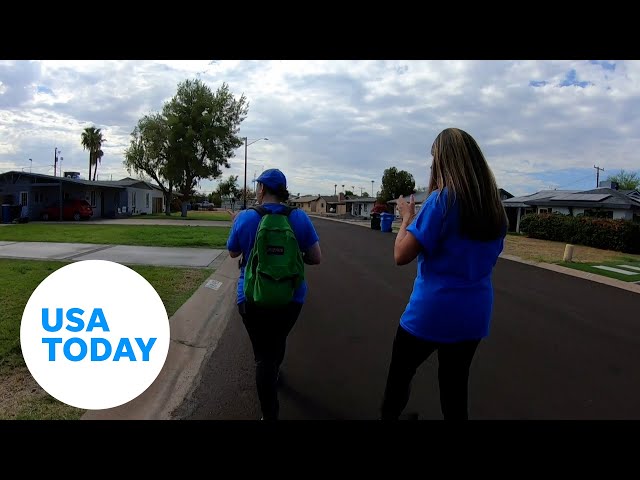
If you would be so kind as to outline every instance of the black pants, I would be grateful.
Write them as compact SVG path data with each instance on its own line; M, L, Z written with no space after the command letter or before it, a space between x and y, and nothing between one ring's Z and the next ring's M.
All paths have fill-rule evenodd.
M254 354L256 370L256 386L264 420L277 420L279 411L279 404L277 396L277 380L279 369L285 354L287 337L294 325L301 311L302 304L296 303L291 303L282 308L262 308L247 302L237 305L252 344Z
M392 356L381 411L381 420L397 420L409 401L411 383L417 369L434 351L438 350L438 375L440 394L441 411L445 420L468 420L468 381L469 371L479 340L467 341L456 343L438 343L423 340L409 333L400 326L398 327L393 346Z

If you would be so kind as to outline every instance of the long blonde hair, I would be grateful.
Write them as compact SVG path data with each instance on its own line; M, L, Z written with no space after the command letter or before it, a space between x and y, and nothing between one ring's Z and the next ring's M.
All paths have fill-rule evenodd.
M432 147L433 162L428 192L448 190L449 206L454 201L458 202L460 215L460 233L474 240L489 241L504 235L508 222L507 217L494 176L480 148L474 138L465 131L455 128L446 128L436 138Z

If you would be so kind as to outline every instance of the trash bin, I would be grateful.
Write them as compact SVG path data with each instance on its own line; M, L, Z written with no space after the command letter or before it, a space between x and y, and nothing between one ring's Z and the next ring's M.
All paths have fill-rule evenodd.
M380 215L376 213L372 213L374 214L371 214L371 229L374 230L380 230L381 228L381 222Z
M392 223L394 219L394 215L387 213L382 213L381 216L381 231L384 232L392 232Z
M2 204L2 223L6 224L11 223L11 207L13 207L9 204Z

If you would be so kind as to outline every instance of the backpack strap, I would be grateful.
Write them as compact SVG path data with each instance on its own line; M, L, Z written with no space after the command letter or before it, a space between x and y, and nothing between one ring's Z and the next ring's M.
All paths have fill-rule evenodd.
M257 211L260 215L262 217L267 214L272 213L267 210L267 209L260 205L255 205L247 208L250 209ZM297 208L295 207L285 206L284 210L279 213L288 217L289 217L291 212Z
M270 212L267 209L260 205L255 205L250 207L247 209L255 210L260 216L261 217L262 217Z

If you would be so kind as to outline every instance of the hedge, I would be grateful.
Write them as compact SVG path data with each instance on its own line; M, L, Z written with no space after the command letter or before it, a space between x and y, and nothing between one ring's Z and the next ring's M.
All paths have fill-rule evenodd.
M520 226L520 231L529 237L534 238L561 242L635 254L640 252L640 224L625 220L617 220L580 216L570 216L554 213L552 214L528 214L521 219Z

